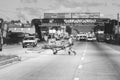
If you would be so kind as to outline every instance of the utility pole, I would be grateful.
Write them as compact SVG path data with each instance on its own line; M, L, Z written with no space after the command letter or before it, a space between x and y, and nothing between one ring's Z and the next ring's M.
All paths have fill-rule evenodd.
M119 33L119 12L117 15L117 19L118 23L117 22L118 30L118 35Z

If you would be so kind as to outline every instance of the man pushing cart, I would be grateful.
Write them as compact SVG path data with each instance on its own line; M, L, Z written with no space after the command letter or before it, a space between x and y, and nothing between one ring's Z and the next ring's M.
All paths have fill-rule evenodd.
M67 52L69 55L73 53L75 56L76 54L76 52L72 49L73 43L72 37L70 36L68 40L63 39L58 41L57 41L54 39L49 40L48 44L46 46L45 44L43 48L46 49L51 49L52 50L54 55L55 55L59 52L57 51L63 50L67 50Z

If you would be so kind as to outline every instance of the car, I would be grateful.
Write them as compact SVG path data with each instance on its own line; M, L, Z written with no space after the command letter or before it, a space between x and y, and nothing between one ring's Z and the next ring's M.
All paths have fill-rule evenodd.
M23 49L24 48L25 48L29 46L36 47L37 45L37 39L33 36L27 36L29 37L25 37L22 42Z
M85 36L80 36L80 40L86 40L87 37Z
M94 39L91 37L87 37L87 41L92 41Z
M96 37L91 38L94 40L92 41L96 41L97 40Z

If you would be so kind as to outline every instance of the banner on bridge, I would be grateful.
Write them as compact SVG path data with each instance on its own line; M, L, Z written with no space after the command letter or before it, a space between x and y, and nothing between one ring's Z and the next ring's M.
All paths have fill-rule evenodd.
M44 13L44 18L100 18L100 13L99 12L96 12L92 13Z

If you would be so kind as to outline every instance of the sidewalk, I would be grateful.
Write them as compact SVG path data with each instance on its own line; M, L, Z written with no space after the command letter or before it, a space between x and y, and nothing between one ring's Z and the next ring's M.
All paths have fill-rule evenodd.
M3 45L3 49L0 53L0 55L4 56L5 55L12 56L13 55L17 56L17 57L9 59L6 59L0 62L0 67L7 65L10 65L15 62L16 63L20 61L24 61L30 59L31 58L35 58L40 56L40 54L44 54L47 53L48 55L49 51L45 50L44 49L45 52L42 51L44 50L41 50L41 46L42 46L46 43L39 43L37 47L33 48L34 47L26 48L22 48L22 45L18 44L10 45Z
M14 45L5 45L4 44L3 49L0 53L0 55L16 55L22 58L28 58L29 55L31 55L26 53L26 51L30 48L22 48L22 45L16 45L18 44Z

